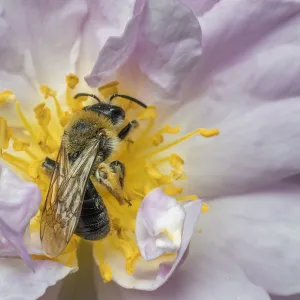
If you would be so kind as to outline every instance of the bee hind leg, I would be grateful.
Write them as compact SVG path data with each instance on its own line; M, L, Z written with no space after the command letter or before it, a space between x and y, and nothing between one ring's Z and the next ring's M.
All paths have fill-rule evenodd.
M116 199L119 203L121 205L125 203L127 203L130 207L131 205L130 201L124 198L123 193L123 189L125 174L125 167L120 161L116 160L108 164L104 162L100 163L97 167L97 169L95 173L95 176L99 183L105 186L109 191Z

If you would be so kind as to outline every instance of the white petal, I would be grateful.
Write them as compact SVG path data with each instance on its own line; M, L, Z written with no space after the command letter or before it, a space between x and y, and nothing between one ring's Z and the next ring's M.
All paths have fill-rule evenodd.
M299 300L300 298L300 294L296 295L284 297L286 296L272 296L271 299L274 300Z
M84 20L87 14L87 8L86 1L82 0L71 0L63 1L57 0L49 1L45 0L37 1L33 0L27 1L17 0L15 1L7 1L3 2L5 20L6 20L16 33L17 37L22 43L25 49L30 51L31 56L35 72L35 78L39 84L46 84L56 89L62 89L65 85L64 77L69 73L75 71L74 66L78 53L71 53L74 47L78 46L78 40L80 37Z
M62 279L70 273L72 269L64 266L56 262L50 261L34 261L34 266L35 272L31 271L24 263L21 259L13 258L0 258L0 300L7 300L15 299L22 300L35 300L43 294L48 286L54 285L57 281Z
M260 288L250 283L241 269L232 261L214 249L209 248L205 245L198 249L194 248L192 243L190 254L185 262L167 283L158 290L150 293L146 292L127 290L121 289L122 300L158 300L162 299L169 300L197 300L201 299L206 300L218 300L222 299L227 300L270 300L269 296Z
M198 1L200 0L182 0L182 2L188 6L192 10L195 15L200 16L211 9L212 9L213 6L221 0L204 0Z
M19 99L25 99L34 105L38 102L38 94L34 86L33 82L28 73L26 68L27 60L26 52L23 45L18 39L16 34L0 13L0 37L1 41L0 46L0 93L4 90L12 90ZM0 116L9 116L10 125L18 125L20 122L18 117L15 112L13 103L4 103L0 105ZM24 112L28 113L26 106ZM1 3L0 5L0 11L1 9Z
M300 228L300 187L286 185L275 187L271 189L246 195L222 198L210 202L211 209L207 214L203 214L200 220L201 234L194 238L195 245L199 250L204 244L213 249L217 249L229 258L236 261L244 271L247 276L252 282L265 288L271 293L282 295L287 295L300 292L300 238L299 234Z
M0 165L0 231L1 235L0 246L0 255L18 255L32 268L32 262L23 241L24 235L27 228L32 217L36 214L40 204L41 198L41 194L37 186L32 183L23 181L5 167Z
M97 61L91 73L86 79L89 85L96 87L106 82L116 76L116 71L132 58L137 62L142 72L156 84L169 93L175 94L177 90L181 87L182 81L189 73L200 56L201 52L201 30L198 22L196 18L188 8L179 1L174 0L168 2L152 0L136 2L135 14L128 24L122 36L108 39L105 45L99 54ZM182 23L182 27L177 25Z
M141 204L136 217L136 238L141 254L146 261L154 259L168 252L176 252L179 250L181 243L181 238L185 215L184 208L173 198L167 195L160 189L156 189L147 194L147 195ZM199 212L200 214L201 204L199 203L200 208Z
M203 142L197 141L186 149L187 162L187 173L191 181L191 189L201 192L201 196L215 196L245 191L245 190L276 182L286 177L299 173L300 163L300 153L294 150L300 147L300 120L298 116L300 107L299 102L300 91L297 79L300 75L299 50L299 34L294 30L300 26L300 3L296 1L254 1L234 0L232 1L221 1L199 19L203 33L203 50L202 59L190 76L182 94L183 104L172 118L172 123L183 123L183 127L187 132L197 127L218 127L221 132L219 137Z
M111 36L120 36L124 30L130 18L132 17L134 5L133 1L125 0L114 0L112 1L88 1L89 17L84 25L84 29L82 36L80 54L80 58L78 62L78 74L82 78L90 72L97 58L99 52L107 40Z
M278 182L286 177L299 173L300 163L300 153L297 149L300 145L300 103L298 98L275 102L268 102L256 108L250 109L237 108L222 123L216 123L212 126L220 129L220 135L208 139L198 136L177 147L176 151L185 158L185 170L189 178L187 189L190 193L197 193L204 198L231 194L248 191L255 188ZM182 115L189 115L185 122L184 131L189 131L198 127L205 127L200 116L196 119L191 112L197 111L196 107L201 108L201 101L187 106L178 111L178 116L169 121L170 125L178 124L178 119L182 119Z
M126 272L125 265L125 260L122 255L107 244L103 246L105 263L107 263L111 268L114 281L123 287L131 289L136 289L152 291L157 289L167 282L178 266L185 260L189 243L193 232L194 226L198 219L202 205L200 201L189 201L184 207L186 218L185 217L182 238L182 242L177 255L165 255L151 261L145 261L142 257L138 258L135 264L135 269L133 274L131 275Z

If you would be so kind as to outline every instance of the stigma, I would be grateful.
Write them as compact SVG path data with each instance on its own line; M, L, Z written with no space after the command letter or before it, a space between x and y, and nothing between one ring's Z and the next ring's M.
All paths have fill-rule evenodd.
M184 160L176 150L176 146L181 143L188 143L191 138L209 138L220 134L218 129L199 128L185 135L180 134L180 124L157 124L157 117L159 112L155 106L142 107L125 99L115 98L115 104L123 108L126 114L126 121L136 120L140 126L121 143L117 151L108 159L112 161L118 160L124 164L126 171L122 191L124 199L130 200L131 206L119 205L113 195L92 176L91 178L98 192L103 199L111 221L111 229L109 235L102 240L93 242L94 246L94 254L98 262L101 275L105 283L111 281L113 276L111 268L105 259L105 249L111 248L123 255L125 259L124 267L129 275L135 272L135 262L141 257L135 238L135 221L138 210L143 200L148 193L157 188L162 188L165 193L181 201L198 199L197 195L185 195L180 183L189 179L184 170ZM50 181L49 176L42 167L43 162L47 156L55 160L59 149L64 128L72 116L82 110L87 97L73 98L77 93L77 86L80 80L76 75L71 74L66 77L66 88L62 101L58 97L56 91L47 86L40 86L41 103L32 108L34 113L34 118L30 118L23 113L19 101L12 91L6 90L0 93L0 158L5 161L26 180L34 182L38 185L43 195L42 208L44 204ZM14 106L22 125L18 130L9 126L9 120L1 116L1 103L9 103ZM115 81L99 88L96 92L104 102L111 95L118 93L118 82ZM63 255L54 260L70 265L74 259L66 259L66 253L72 253L80 239L75 234ZM171 232L166 228L161 231L179 247L181 231ZM40 211L31 222L31 231L39 231ZM210 208L204 203L201 211L206 211Z

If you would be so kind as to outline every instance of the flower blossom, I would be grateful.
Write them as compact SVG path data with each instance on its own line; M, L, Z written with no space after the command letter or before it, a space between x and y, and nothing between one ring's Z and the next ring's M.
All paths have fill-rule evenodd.
M122 287L113 286L120 299L243 299L268 300L269 294L290 295L300 293L299 214L299 186L295 183L300 169L299 143L299 86L297 80L299 70L296 26L299 22L300 5L297 1L247 0L199 1L116 1L113 6L99 1L56 1L46 2L3 1L2 25L2 52L1 83L3 91L0 95L1 135L2 160L25 180L36 182L45 200L49 179L40 167L46 154L55 158L63 129L70 116L89 103L90 99L72 99L77 92L92 92L105 100L115 92L132 96L149 105L144 110L119 98L115 101L140 123L140 127L121 148L117 156L127 166L124 193L132 202L132 207L120 206L108 192L97 186L111 216L112 231L108 238L93 243L93 252L102 279L106 282L113 280ZM40 269L43 287L20 265L13 265L6 257L0 258L4 284L0 296L10 297L4 270L8 270L13 280L20 279L14 293L23 286L22 279L26 275L33 287L23 299L35 299L50 285L76 269L75 251L79 240L74 236L65 253L55 261L43 257L37 237L40 216L38 212L29 225L29 242L24 242L34 262ZM99 300L111 283L102 284L98 279ZM27 218L18 234L24 234ZM23 255L12 249L9 256ZM200 201L198 197L208 202L210 209ZM37 209L37 203L30 212L33 216ZM203 211L195 228L201 207Z

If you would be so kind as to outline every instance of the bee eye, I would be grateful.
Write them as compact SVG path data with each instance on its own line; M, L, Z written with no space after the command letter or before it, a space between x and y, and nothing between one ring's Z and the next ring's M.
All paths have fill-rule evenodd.
M120 107L116 106L112 106L109 111L109 114L113 122L114 123L118 123L119 121L123 121L125 118L125 111Z
M125 114L124 110L120 107L116 106L110 108L110 113L112 116L116 116L116 117L118 116L122 118L125 118Z

